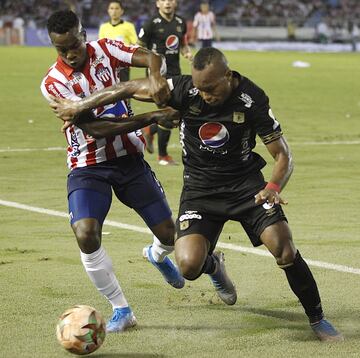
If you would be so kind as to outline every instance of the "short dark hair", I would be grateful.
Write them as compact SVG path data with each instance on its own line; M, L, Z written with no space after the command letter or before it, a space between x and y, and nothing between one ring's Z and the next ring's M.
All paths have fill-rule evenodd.
M75 27L79 27L80 21L78 17L73 11L69 10L62 10L54 13L50 16L47 22L47 29L49 34L52 32L60 34L63 34Z
M121 1L117 0L113 0L115 1L110 1L108 2L108 6L112 3L118 3L122 9L124 8Z
M217 49L212 47L206 47L199 50L194 57L193 62L193 68L197 70L202 70L208 65L217 61L221 61L227 64L227 61L223 53Z

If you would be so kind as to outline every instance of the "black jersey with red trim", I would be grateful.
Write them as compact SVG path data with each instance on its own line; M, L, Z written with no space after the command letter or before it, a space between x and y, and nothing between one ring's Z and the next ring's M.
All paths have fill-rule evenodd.
M195 188L212 188L234 184L242 180L253 172L258 171L266 165L265 160L258 154L252 151L256 145L256 134L260 137L265 145L276 140L282 135L280 124L275 118L269 105L269 99L263 90L247 78L234 71L232 75L238 77L239 83L225 103L216 107L208 105L201 97L198 89L194 87L191 76L186 75L173 77L168 80L172 95L170 100L169 105L181 112L180 141L183 151L184 177L184 185Z
M167 76L175 76L181 74L179 57L181 46L182 44L186 44L186 35L187 29L186 24L186 20L180 16L175 15L171 21L168 21L159 14L153 17L144 24L141 29L138 36L140 41L149 49L157 53L165 56L167 67Z

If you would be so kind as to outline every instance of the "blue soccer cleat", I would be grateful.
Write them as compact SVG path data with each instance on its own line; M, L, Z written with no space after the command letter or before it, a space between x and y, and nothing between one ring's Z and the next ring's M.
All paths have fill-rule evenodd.
M123 308L116 308L114 309L112 318L108 321L106 328L107 333L115 333L122 332L128 328L134 327L137 323L136 319L130 307L125 307Z
M185 279L183 278L175 264L166 256L163 262L156 262L152 256L151 249L152 245L144 248L143 251L143 256L157 268L161 273L165 279L169 284L175 288L180 289L184 287L185 283Z
M345 339L344 338L341 333L340 333L334 328L330 322L323 318L318 322L310 324L311 327L317 337L320 341L342 341Z
M225 269L224 258L224 253L220 252L214 252L213 255L217 263L217 271L213 274L208 274L212 282L219 297L225 304L230 305L235 305L237 298L237 294L236 289L233 283L227 274Z

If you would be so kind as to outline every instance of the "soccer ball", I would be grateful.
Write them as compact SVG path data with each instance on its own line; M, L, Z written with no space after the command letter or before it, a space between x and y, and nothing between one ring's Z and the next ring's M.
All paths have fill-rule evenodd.
M60 344L69 352L79 355L85 355L93 352L101 346L105 338L106 333L105 326L105 322L100 313L95 308L85 305L77 305L65 311L60 317L56 329L57 338Z

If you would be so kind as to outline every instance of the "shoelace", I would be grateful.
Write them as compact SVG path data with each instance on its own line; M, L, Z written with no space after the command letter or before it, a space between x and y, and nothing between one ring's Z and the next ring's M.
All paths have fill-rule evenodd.
M124 319L127 314L128 316L128 313L122 314L123 313L119 310L115 310L114 314L111 319L110 322L117 322L121 316L124 316Z

